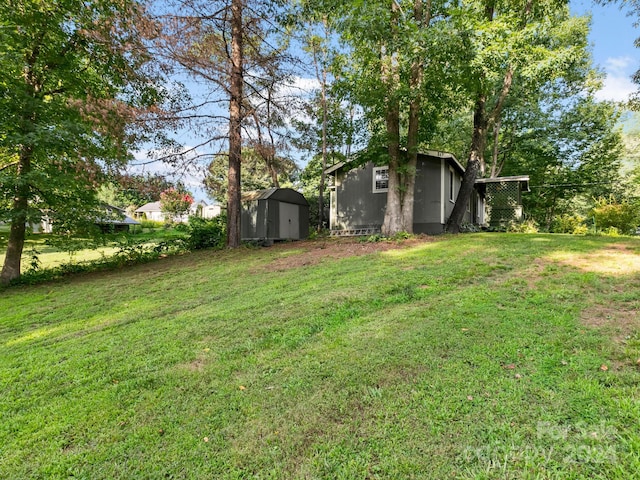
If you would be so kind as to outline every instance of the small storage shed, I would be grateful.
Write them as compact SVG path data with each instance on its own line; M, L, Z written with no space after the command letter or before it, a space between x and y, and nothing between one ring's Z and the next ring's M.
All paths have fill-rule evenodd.
M241 234L242 240L258 240L268 242L283 240L294 240L307 238L309 233L309 204L302 194L290 188L273 188L269 189L242 193L242 199Z

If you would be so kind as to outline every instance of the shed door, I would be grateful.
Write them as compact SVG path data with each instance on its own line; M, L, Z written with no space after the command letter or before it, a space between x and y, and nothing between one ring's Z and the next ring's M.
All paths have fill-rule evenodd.
M299 205L281 202L279 205L280 221L280 238L287 239L300 239L299 213Z

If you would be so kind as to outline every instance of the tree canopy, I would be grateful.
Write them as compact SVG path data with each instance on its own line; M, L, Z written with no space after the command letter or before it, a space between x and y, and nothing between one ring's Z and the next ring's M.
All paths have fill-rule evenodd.
M153 34L155 26L146 18L143 6L136 1L116 0L42 2L33 0L9 0L0 4L0 109L3 113L0 125L0 220L11 223L7 253L0 278L4 284L20 276L20 262L27 222L38 222L44 211L59 225L71 225L73 220L90 218L96 205L95 190L104 172L124 165L131 158L130 147L138 141L150 138L147 121L153 117L162 100L157 77L149 67L144 39Z

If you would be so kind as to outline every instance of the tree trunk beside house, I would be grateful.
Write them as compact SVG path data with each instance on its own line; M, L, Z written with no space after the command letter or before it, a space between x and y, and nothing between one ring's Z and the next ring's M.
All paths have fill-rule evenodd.
M227 221L227 246L233 248L240 246L241 242L240 224L241 220L241 165L242 143L241 134L243 90L243 21L242 17L243 11L243 0L233 0L231 9L232 15L231 27L232 31L231 56L231 79L229 113L230 117L229 124L229 153Z

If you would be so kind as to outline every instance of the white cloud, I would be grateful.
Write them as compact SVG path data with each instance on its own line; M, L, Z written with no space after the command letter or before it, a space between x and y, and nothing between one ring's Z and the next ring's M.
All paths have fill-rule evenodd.
M596 93L597 100L622 101L627 101L630 95L638 89L637 85L633 83L631 77L638 67L637 62L631 57L626 56L624 57L612 57L608 59L605 66L606 76L602 89Z
M305 92L309 92L320 89L320 84L318 80L314 78L295 77L291 85L292 87Z

